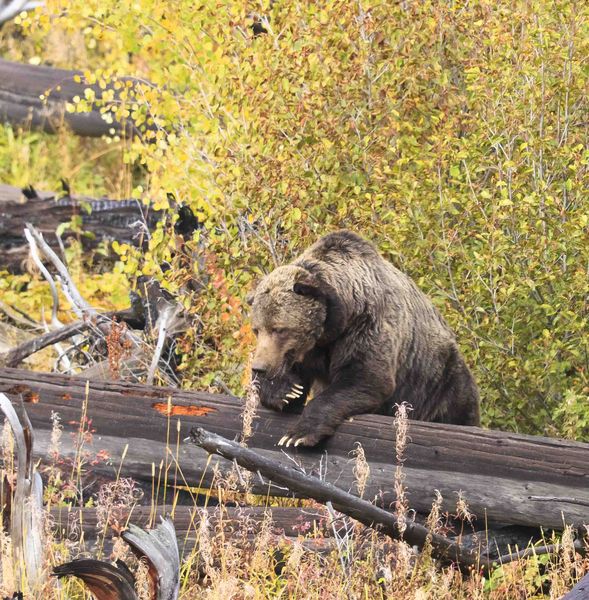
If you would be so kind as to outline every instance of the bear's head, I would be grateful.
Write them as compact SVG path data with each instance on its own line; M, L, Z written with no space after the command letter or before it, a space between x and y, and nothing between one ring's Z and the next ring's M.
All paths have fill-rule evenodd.
M278 268L262 279L255 291L248 296L248 303L252 305L251 317L253 330L257 338L257 345L252 367L254 374L268 378L273 378L283 375L297 363L301 362L306 354L313 349L324 333L327 315L327 300L318 282L310 272L296 265L286 265Z

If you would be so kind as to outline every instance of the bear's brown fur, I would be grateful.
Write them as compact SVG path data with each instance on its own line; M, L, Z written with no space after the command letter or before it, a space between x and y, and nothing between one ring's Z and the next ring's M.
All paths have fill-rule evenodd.
M460 353L453 333L426 295L420 291L410 278L381 257L373 245L352 232L340 231L323 237L289 265L279 267L264 278L250 298L252 305L252 325L257 337L257 346L252 368L258 382L261 401L265 406L280 410L302 405L311 389L314 397L305 407L296 425L281 441L312 446L333 433L344 420L356 414L377 412L391 414L396 404L407 401L412 407L411 417L420 420L467 425L480 425L479 394L473 378Z

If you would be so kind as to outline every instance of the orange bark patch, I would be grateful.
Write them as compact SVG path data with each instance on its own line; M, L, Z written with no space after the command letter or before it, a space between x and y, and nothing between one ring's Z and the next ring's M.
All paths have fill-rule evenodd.
M20 394L24 402L31 403L35 404L39 402L40 398L39 393L33 392L29 386L22 384L18 384L13 386L7 390L7 394Z
M212 412L216 412L217 409L211 407L197 406L168 405L168 403L160 402L152 404L152 407L163 415L168 416L188 415L189 416L203 416Z
M39 402L40 398L39 394L38 394L34 392L30 391L23 394L23 398L24 402L29 403L36 404Z

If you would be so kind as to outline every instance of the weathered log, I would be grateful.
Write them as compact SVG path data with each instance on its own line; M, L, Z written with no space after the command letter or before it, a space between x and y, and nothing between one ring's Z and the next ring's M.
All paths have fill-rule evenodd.
M18 126L25 125L51 133L55 132L65 124L77 135L91 137L99 137L107 135L139 135L144 131L155 127L150 121L139 129L130 118L122 122L116 120L112 112L102 113L99 104L89 112L66 112L66 104L73 102L75 97L85 98L85 89L92 89L97 102L103 98L104 91L96 84L90 85L84 82L82 71L60 69L47 66L38 66L7 61L0 59L0 122L4 121ZM124 76L120 81L134 85L150 85L149 83Z
M480 568L487 577L494 566L511 562L534 555L557 553L560 548L558 544L532 547L532 540L524 536L523 540L524 550L498 556L495 552L499 548L492 529L487 529L487 542L482 541L477 534L449 538L429 530L425 526L406 517L401 518L331 484L303 473L297 468L263 456L255 451L200 428L193 428L190 433L190 441L212 453L235 462L249 471L266 477L273 482L285 485L291 490L326 504L332 504L341 512L374 529L384 532L395 540L403 540L421 550L428 544L431 548L432 556L448 563L456 562L464 572ZM587 554L584 540L578 539L574 541L574 549L582 555Z
M420 512L428 513L436 488L442 493L444 510L454 511L459 491L480 522L515 524L561 529L564 523L579 525L586 522L589 497L589 444L473 428L410 421L409 440L404 465L409 506ZM212 480L212 467L217 463L222 472L228 471L225 462L213 459L209 465L205 451L179 441L186 437L191 427L200 426L231 439L241 435L243 406L240 400L230 396L120 383L90 381L88 385L88 404L86 414L92 419L93 439L84 449L93 453L103 449L109 453L113 464L96 464L91 468L98 472L115 474L125 452L121 475L151 481L152 465L164 464L162 478L196 487L207 486ZM356 489L352 451L358 442L363 446L371 471L364 497L386 508L393 502L395 431L392 418L374 415L360 416L345 424L322 446L313 450L296 449L285 453L275 445L297 416L289 414L278 414L259 408L247 444L266 456L282 459L293 458L308 474L315 474L347 491ZM27 408L39 441L36 456L45 456L50 442L51 411L60 413L66 432L74 431L81 418L87 384L84 379L3 368L0 372L0 391L28 396L39 401ZM250 485L254 493L288 496L291 492L258 477L251 477ZM74 458L76 451L72 436L63 435L61 453L67 458ZM546 496L555 499L546 503Z
M181 555L186 556L193 550L199 539L201 527L201 520L205 519L207 529L213 537L218 532L222 532L223 537L238 545L253 545L263 524L269 522L270 533L277 544L282 542L289 544L296 540L302 542L307 549L320 552L331 551L334 547L333 532L327 512L320 508L272 507L224 507L216 506L200 507L179 505L171 513L171 507L164 511L161 506L153 513L150 507L142 506L135 507L131 514L124 513L117 526L123 527L128 520L143 528L151 527L162 517L170 515L173 520ZM51 509L50 514L51 529L57 539L67 539L71 541L79 541L82 547L91 550L99 540L105 539L101 545L107 553L117 531L109 529L105 532L98 529L97 509L93 508L70 508L63 507ZM302 538L307 533L318 534L316 537ZM339 524L335 523L335 529L340 530Z
M563 596L561 600L587 600L589 597L589 572L565 595Z
M0 268L15 272L20 272L29 252L29 246L23 233L26 223L32 223L44 236L51 247L57 251L59 247L55 232L62 223L71 222L74 217L79 218L81 230L88 234L83 236L71 231L64 232L63 237L75 236L79 238L85 248L93 248L104 241L116 240L123 243L138 245L142 242L144 230L153 228L161 216L161 212L149 211L136 200L123 200L95 199L82 196L59 195L53 192L37 192L29 188L25 190L26 196L20 188L0 184Z
M110 519L113 523L116 515L117 525L123 527L129 521L143 528L153 527L160 517L171 516L179 539L183 537L197 535L202 517L206 519L211 530L222 529L227 535L241 527L255 534L266 519L270 520L272 533L292 538L308 532L319 532L323 535L330 535L331 529L327 526L329 519L327 513L323 508L302 507L228 506L206 506L200 507L183 505L170 506L158 506L155 511L149 506L136 506L131 510L126 510L117 515L111 514ZM96 507L63 507L54 507L49 511L52 529L59 538L83 537L87 540L94 540L103 532L98 530L99 516Z

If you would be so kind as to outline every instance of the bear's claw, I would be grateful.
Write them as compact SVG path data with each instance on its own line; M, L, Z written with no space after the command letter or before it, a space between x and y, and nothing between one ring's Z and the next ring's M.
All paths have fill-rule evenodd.
M321 422L316 415L305 416L304 412L299 421L290 428L287 434L282 437L277 445L288 447L292 446L294 447L301 446L312 447L317 445L325 438L331 436L335 432L336 426L330 423Z
M284 435L279 441L276 445L281 446L290 447L291 443L294 448L305 442L305 437L297 439L288 435Z

